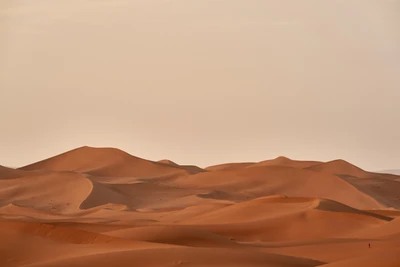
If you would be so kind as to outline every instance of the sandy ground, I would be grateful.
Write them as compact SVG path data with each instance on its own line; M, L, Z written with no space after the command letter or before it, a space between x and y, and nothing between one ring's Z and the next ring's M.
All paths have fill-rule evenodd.
M316 266L337 267L400 267L400 197L399 193L400 181L398 176L367 172L343 160L329 162L295 161L284 157L255 163L227 163L202 169L196 166L182 166L170 160L150 161L130 155L118 149L82 147L19 169L0 167L0 267L23 266L27 267L62 266L215 266L312 267Z

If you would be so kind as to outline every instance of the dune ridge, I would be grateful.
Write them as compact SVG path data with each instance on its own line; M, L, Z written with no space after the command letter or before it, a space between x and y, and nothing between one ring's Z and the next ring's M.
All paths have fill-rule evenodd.
M193 165L180 165L170 160L152 161L133 156L118 149L82 147L17 169L0 166L0 265L6 267L85 266L131 266L133 262L139 266L159 267L164 266L260 266L282 267L347 266L388 267L400 266L400 260L396 254L400 248L399 200L400 176L368 172L343 160L326 162L294 160L283 157L258 162L230 163L211 166L203 169Z
M71 171L89 174L95 176L127 177L138 176L140 177L153 176L175 172L186 171L185 168L178 165L174 165L146 160L138 157L133 156L121 150L113 148L96 148L85 146L61 154L45 160L20 168L22 170L42 170L40 169L56 171ZM201 170L199 167L197 171Z

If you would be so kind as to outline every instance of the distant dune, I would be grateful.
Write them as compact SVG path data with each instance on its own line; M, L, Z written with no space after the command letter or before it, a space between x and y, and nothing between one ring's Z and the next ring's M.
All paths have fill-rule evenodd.
M400 176L368 172L343 160L327 162L293 160L284 157L253 163L229 163L212 166L202 169L196 166L180 165L170 160L152 161L133 156L114 148L82 147L18 169L0 167L0 265L5 267L86 266L151 266L258 266L285 267L346 266L389 267L400 266L400 259L397 255L400 250L400 209Z
M117 149L111 148L102 148L83 147L61 154L49 159L20 168L23 170L39 170L68 171L74 171L89 174L96 176L127 177L135 176L140 177L162 175L175 172L184 171L186 167L182 167L176 164L155 162L136 157ZM197 171L202 171L199 167ZM196 169L192 167L191 170Z
M178 164L170 160L164 159L165 160L161 160L157 162L161 163L174 166L180 166Z
M302 161L292 160L286 157L281 156L279 157L271 160L267 160L256 163L250 163L252 162L244 163L228 163L217 165L207 167L206 170L214 171L231 170L235 170L243 168L251 167L268 166L284 166L298 168L305 168L316 165L321 163L322 162L314 161Z
M211 171L220 171L235 170L245 168L253 165L256 163L224 163L226 164L221 164L207 167L206 170Z
M314 161L304 161L292 160L286 157L281 156L277 158L272 160L270 160L262 161L258 163L251 166L251 167L262 166L284 166L296 168L305 168L313 166L321 163L322 162Z
M400 175L400 169L395 169L391 170L387 170L379 171L379 173L384 173L389 174Z
M345 175L357 177L362 178L368 176L368 173L360 168L350 163L343 160L335 160L329 162L317 164L313 166L308 166L310 170L322 172L337 175Z

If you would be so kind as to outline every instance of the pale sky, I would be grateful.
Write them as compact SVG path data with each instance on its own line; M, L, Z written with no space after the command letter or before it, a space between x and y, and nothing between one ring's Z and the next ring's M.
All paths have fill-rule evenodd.
M182 164L196 164L203 167L217 163L241 161L260 161L282 155L296 159L330 160L342 158L368 170L393 169L400 167L400 0L115 0L1 0L0 6L0 165L19 167L83 145L119 148L139 157L155 160L167 158Z

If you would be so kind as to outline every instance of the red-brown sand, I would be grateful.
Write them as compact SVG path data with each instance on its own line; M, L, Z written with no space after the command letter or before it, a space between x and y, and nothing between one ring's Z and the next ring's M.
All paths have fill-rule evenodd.
M325 266L330 267L400 267L400 190L400 176L367 172L343 160L325 162L292 160L284 157L253 163L231 163L212 166L204 169L190 165L183 166L169 160L151 161L136 157L117 149L82 147L42 161L17 169L0 166L0 267L95 266L103 267L147 266L151 267L166 266L303 267Z

